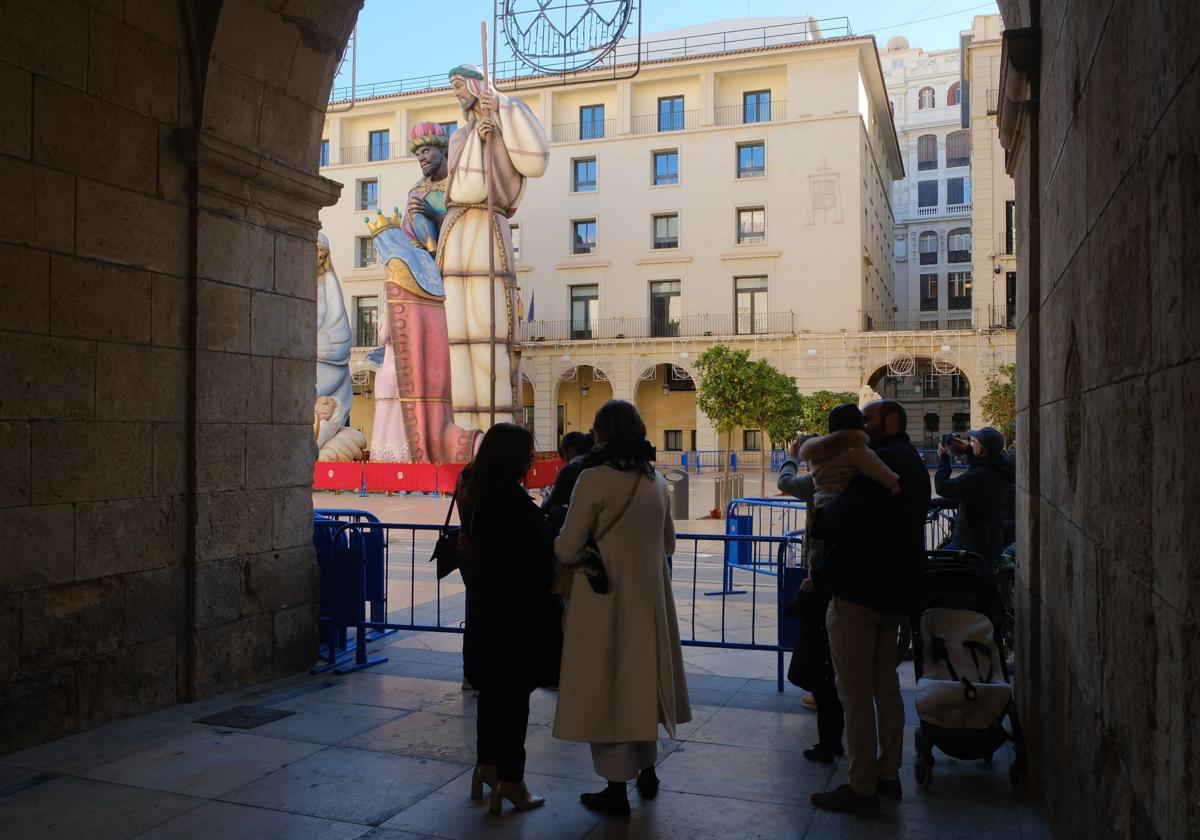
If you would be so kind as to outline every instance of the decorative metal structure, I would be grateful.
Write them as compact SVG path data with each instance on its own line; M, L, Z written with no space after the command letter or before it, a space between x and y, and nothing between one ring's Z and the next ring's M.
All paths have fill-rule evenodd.
M634 63L619 78L629 78L639 73L641 60L641 27L640 8L635 0L495 0L493 34L493 63L497 60L496 40L501 33L514 62L538 76L558 75L564 85L574 83L570 77L606 64L612 66L616 78L616 51L619 43ZM630 29L636 25L636 40L622 43ZM493 78L497 75L494 63Z

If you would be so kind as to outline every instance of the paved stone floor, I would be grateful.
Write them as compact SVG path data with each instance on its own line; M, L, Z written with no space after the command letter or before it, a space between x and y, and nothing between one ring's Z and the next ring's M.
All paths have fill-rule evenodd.
M884 802L882 817L869 819L815 812L807 797L845 781L845 760L832 767L810 764L799 753L815 740L815 716L799 706L797 689L778 694L773 680L720 675L731 672L771 674L775 657L765 653L686 651L695 720L659 745L661 791L656 801L642 802L632 793L633 816L623 819L598 817L578 804L579 792L599 788L586 746L553 740L554 693L535 692L527 742L529 787L548 798L545 809L493 817L467 797L473 753L475 699L460 690L459 635L398 633L376 645L388 663L347 676L304 675L194 704L176 706L0 758L0 836L16 838L200 838L218 840L275 838L405 840L420 838L734 838L927 837L989 840L1049 837L1039 812L1008 789L1010 753L1002 752L992 767L940 758L930 790L917 790L911 776L911 729L906 736L903 802ZM241 704L293 713L249 730L195 723L197 719ZM911 689L905 691L912 726ZM909 666L901 684L913 684Z

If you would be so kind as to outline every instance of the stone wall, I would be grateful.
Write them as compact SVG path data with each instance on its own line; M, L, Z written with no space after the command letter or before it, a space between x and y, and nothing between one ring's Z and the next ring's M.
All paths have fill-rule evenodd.
M1200 49L1200 5L1183 1L1046 3L1000 1L1009 30L1033 26L1040 57L1025 61L1035 97L1027 105L1004 101L1000 121L1014 126L1007 141L1020 215L1018 452L1023 453L1019 479L1020 695L1035 765L1032 783L1044 793L1056 837L1200 837L1200 728L1194 724L1196 688L1200 687L1200 469L1194 451L1196 415L1200 407L1200 333L1191 321L1200 310L1200 288L1194 270L1200 258ZM1019 75L1020 54L1011 31L1006 36L1007 73Z
M6 0L0 6L6 49L0 61L0 451L0 753L146 710L304 668L314 658L317 590L311 543L311 409L314 388L315 240L318 209L336 200L338 185L316 176L317 139L335 61L361 4L334 2L83 2L63 0L49 16L40 5Z

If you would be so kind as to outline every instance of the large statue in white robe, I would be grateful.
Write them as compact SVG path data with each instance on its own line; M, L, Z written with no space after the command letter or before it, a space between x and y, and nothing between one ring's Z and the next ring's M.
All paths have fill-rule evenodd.
M509 219L517 209L528 177L541 177L549 161L549 142L544 128L525 104L486 87L480 69L463 64L450 72L451 87L463 110L465 125L450 136L446 216L442 224L436 256L445 287L445 307L450 348L454 418L459 427L486 429L494 422L514 422L520 415L521 391L518 380L517 295ZM487 209L488 189L484 164L487 155L495 222L494 233L490 229ZM489 274L489 248L493 251L494 275Z
M324 234L319 234L317 245L317 383L314 410L314 436L319 449L318 460L354 461L361 460L365 443L362 433L346 425L353 397L349 366L351 351L351 334L340 283L332 265L328 241Z

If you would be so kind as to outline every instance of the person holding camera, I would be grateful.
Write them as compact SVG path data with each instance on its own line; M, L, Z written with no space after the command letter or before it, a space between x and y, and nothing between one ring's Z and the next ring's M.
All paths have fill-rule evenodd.
M1000 561L1002 552L1006 545L1005 520L1010 517L1015 493L1015 468L1004 451L1005 441L1003 434L990 426L970 432L966 440L948 435L938 447L940 463L934 479L935 492L941 497L959 503L950 542L944 548L951 550L966 550L982 555L992 567ZM952 453L967 455L968 469L957 477L952 477Z
M593 436L589 433L573 431L563 436L557 452L565 463L556 476L552 490L542 504L542 509L546 516L548 526L553 534L558 534L565 520L567 509L576 481L586 466L585 459L592 449L594 444Z

